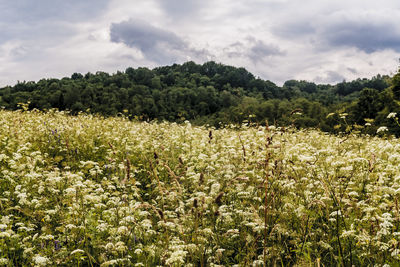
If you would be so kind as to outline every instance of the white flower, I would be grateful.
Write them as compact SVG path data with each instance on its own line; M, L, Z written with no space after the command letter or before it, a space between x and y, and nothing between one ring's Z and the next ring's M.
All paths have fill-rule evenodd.
M33 259L33 260L37 265L41 266L45 266L49 263L49 259L47 257L43 257L39 255L36 255Z
M65 189L65 192L67 196L74 196L76 195L76 191L75 188L69 188Z
M382 228L378 231L377 235L386 235L390 234L391 230L393 226L392 222L393 220L392 215L389 213L384 213L383 215L382 213L382 218L383 222L379 224L380 228Z
M332 116L336 114L334 113L330 113L325 117L328 118Z
M391 254L392 257L398 256L400 254L400 250L398 249L394 249Z
M114 266L118 264L118 261L114 259L109 261L108 261L101 264L100 266Z
M210 194L211 195L215 195L219 192L220 188L221 187L219 183L215 183L211 185Z
M397 114L396 112L392 112L388 114L387 118L395 118Z
M264 262L261 260L255 260L254 262L253 260L252 266L255 267L260 266L264 266Z
M10 222L10 216L4 216L1 218L1 222L4 224L9 224Z
M108 228L108 224L106 223L100 223L96 228L98 231L103 232L107 230Z
M135 222L135 218L134 217L129 215L129 216L126 217L121 220L125 223L134 223Z
M337 211L333 211L335 212L330 213L330 217L339 216L341 216L341 211L339 210Z
M54 238L54 236L52 235L47 235L43 236L40 236L40 239L45 240L53 240Z
M222 254L225 250L226 249L220 249L222 248L218 249L217 249L216 253L218 254Z
M230 229L225 233L228 234L239 234L239 230L237 229Z
M176 264L179 265L183 265L185 263L185 259L187 252L188 251L176 250L178 251L174 251L171 255L170 258L166 260L166 264L168 265L172 265Z
M353 191L348 194L350 197L358 197L359 195L357 192Z
M115 246L116 251L123 253L128 249L125 245L125 243L121 241L120 241L116 243Z
M11 235L9 232L0 232L0 238L9 238Z
M108 250L113 250L114 248L114 244L112 243L108 243L105 245L105 249Z
M142 221L141 222L141 226L146 229L150 229L152 228L152 224L150 220L146 219Z
M124 235L128 235L129 233L129 229L125 226L120 226L117 231L119 233L117 234Z
M213 232L210 228L204 228L203 231L204 234L210 236L214 233Z
M354 230L350 230L348 231L343 231L341 235L342 239L343 238L354 236L354 234L357 232Z
M72 255L78 253L85 253L85 251L81 249L77 249L73 251L72 251L70 255Z
M386 126L382 126L377 129L377 133L388 131L388 128Z
M72 224L68 224L64 227L67 229L71 229L69 230L76 228L76 226Z

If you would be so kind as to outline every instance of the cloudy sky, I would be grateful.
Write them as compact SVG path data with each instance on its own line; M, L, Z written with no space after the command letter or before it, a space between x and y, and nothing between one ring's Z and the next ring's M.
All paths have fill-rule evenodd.
M60 78L76 72L83 73L101 71L113 73L132 67L145 66L149 68L192 60L199 63L211 60L222 63L246 68L257 76L281 84L288 79L298 79L324 83L332 83L380 74L391 74L397 70L400 53L400 0L235 0L34 0L0 0L0 86L12 85L18 81L36 81L42 78Z

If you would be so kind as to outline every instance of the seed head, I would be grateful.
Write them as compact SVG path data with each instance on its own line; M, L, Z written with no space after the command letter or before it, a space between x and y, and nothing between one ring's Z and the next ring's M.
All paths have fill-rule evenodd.
M219 207L222 203L222 201L221 201L224 194L224 192L220 192L215 199L215 202Z
M164 214L162 210L161 209L157 209L157 211L161 218L164 219Z
M200 185L204 183L204 174L202 173L200 174L199 183Z

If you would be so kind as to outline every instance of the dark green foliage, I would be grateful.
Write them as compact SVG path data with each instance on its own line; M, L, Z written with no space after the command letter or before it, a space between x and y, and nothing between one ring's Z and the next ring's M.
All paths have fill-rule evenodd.
M375 119L376 124L392 125L385 119L388 113L400 110L396 101L400 99L400 73L392 77L378 75L370 79L359 79L349 82L344 81L336 85L318 85L312 82L292 80L287 81L280 87L271 82L256 77L245 69L221 64L211 61L200 65L190 61L181 65L177 64L150 69L146 68L128 68L123 72L112 74L101 72L83 74L77 73L61 79L43 79L37 82L19 82L15 85L0 88L0 106L9 109L18 109L18 103L30 102L29 107L43 110L53 108L61 110L70 110L73 115L81 111L101 114L107 116L114 116L122 113L131 118L146 120L191 121L197 124L208 124L218 127L224 124L250 122L263 124L266 122L282 126L293 125L297 127L318 127L326 131L333 131L336 125L342 123L339 117L326 118L327 114L333 112L350 113L346 123L364 124L364 118Z
M384 103L382 97L379 92L378 90L369 88L364 88L361 92L357 102L354 108L354 115L355 113L354 120L358 123L363 123L365 118L375 118L379 111L383 109L384 107Z
M392 80L392 90L394 98L394 99L399 100L400 100L400 72L395 75L394 76Z

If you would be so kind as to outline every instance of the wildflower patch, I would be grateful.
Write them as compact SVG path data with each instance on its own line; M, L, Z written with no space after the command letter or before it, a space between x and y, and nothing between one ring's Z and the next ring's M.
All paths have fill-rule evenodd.
M400 213L399 209L400 175L399 163L400 143L396 138L348 135L344 137L329 135L316 130L298 130L259 126L217 129L193 126L187 122L183 124L134 122L122 117L106 118L90 115L70 116L62 112L0 111L0 264L50 266L58 265L147 266L225 266L320 265L328 266L340 264L344 266L399 265Z

